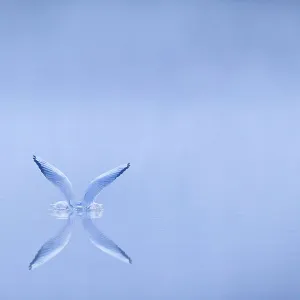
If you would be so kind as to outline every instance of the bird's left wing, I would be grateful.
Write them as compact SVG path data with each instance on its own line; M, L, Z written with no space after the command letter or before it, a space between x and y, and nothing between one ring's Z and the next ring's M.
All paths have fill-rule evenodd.
M41 158L34 155L33 154L33 159L45 177L53 184L60 189L62 193L63 193L69 204L70 206L73 199L73 191L71 182L69 180L66 175L61 172L60 170Z
M88 234L90 240L94 246L106 253L126 263L132 263L132 261L130 257L117 245L111 240L107 237L99 230L95 226L90 218L83 217L82 222L84 228Z

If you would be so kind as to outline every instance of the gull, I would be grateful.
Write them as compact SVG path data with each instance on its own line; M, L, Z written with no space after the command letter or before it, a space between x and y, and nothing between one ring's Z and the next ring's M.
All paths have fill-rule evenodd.
M117 167L105 173L104 173L92 180L88 186L82 201L76 202L74 200L74 195L72 185L70 181L66 175L56 167L50 164L50 163L35 155L33 155L33 159L45 177L61 191L65 197L67 201L59 201L51 205L54 210L71 210L80 211L84 210L89 211L102 211L104 205L94 202L100 192L104 188L110 184L118 177L122 174L130 167L130 163L124 164Z
M70 213L67 218L67 221L58 233L43 244L29 265L29 271L37 268L44 264L59 254L68 244L71 238L72 232L72 226L74 222L74 218L78 217L81 218L83 226L88 235L89 239L94 246L104 252L126 263L132 264L131 258L116 244L99 230L97 228L94 224L91 217L87 214L76 214ZM100 213L96 218L100 216Z

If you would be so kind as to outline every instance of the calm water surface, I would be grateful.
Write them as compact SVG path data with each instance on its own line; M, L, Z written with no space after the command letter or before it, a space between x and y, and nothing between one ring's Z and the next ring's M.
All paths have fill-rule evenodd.
M187 4L119 6L81 2L56 4L1 4L0 15L2 43L0 77L1 81L0 132L1 140L1 242L0 299L219 299L299 299L300 251L300 209L299 76L299 7L295 4L224 1L214 1L193 6ZM28 266L40 246L63 226L63 221L49 216L49 205L64 198L42 175L32 161L32 154L39 155L61 169L71 180L78 199L82 196L88 183L96 176L120 164L131 162L131 168L101 193L97 200L104 205L103 218L95 220L95 225L122 248L132 258L133 264L126 264L94 248L80 223L75 221L71 241L59 255L39 268L29 271Z

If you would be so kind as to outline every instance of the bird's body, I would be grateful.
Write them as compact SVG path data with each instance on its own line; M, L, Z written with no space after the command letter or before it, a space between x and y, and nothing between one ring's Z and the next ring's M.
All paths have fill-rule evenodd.
M74 206L69 206L67 201L59 201L52 204L51 203L50 214L58 219L68 219L70 215L85 216L86 216L91 219L101 218L103 214L104 208L103 210L103 205L98 203L94 202L88 207L84 207L79 204Z

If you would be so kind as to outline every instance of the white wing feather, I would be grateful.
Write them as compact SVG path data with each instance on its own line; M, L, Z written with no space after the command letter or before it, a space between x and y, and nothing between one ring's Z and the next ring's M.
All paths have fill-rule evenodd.
M130 257L117 245L100 231L99 231L93 223L91 219L87 218L83 218L82 223L84 228L87 232L89 236L89 238L93 245L102 251L126 263L128 263L132 264L132 261Z
M70 205L73 198L73 191L71 182L69 180L65 174L64 174L58 169L49 163L39 157L33 155L33 159L45 177L53 184L60 189L62 193L63 193L69 204Z
M85 206L89 206L94 200L104 187L105 187L111 183L118 177L127 170L130 166L130 164L128 163L115 168L107 172L102 174L94 179L89 185L87 189L84 197L83 204Z
M69 219L68 221L55 237L54 237L50 239L45 243L43 245L39 250L32 261L29 265L29 270L35 269L36 268L42 265L53 258L63 250L69 242L71 237L71 220Z

